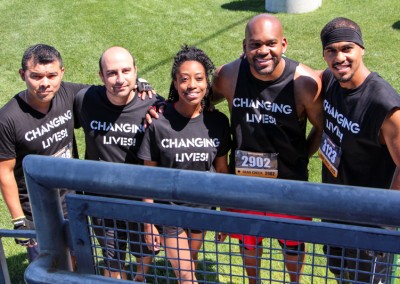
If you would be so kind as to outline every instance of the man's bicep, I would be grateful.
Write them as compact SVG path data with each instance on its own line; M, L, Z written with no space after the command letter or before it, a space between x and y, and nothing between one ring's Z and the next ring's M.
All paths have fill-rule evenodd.
M216 69L218 70L214 73L212 84L211 101L214 105L219 103L223 101L225 99L224 90L224 80L220 75L220 70Z
M323 105L322 98L318 97L314 100L309 102L306 106L306 111L308 119L313 126L315 128L320 131L322 131L323 127Z
M384 121L380 130L380 142L386 144L392 159L397 166L393 176L390 188L400 190L400 109L395 109Z
M296 104L303 108L305 113L305 116L312 125L313 129L308 133L307 139L308 155L311 156L316 152L319 146L322 135L323 129L323 107L321 93L321 82L318 76L309 70L307 72L303 72L297 77L295 82L296 100ZM298 110L300 115L302 109Z
M215 71L213 78L212 89L215 94L215 99L212 100L212 102L216 101L218 103L225 99L227 100L229 106L231 106L235 91L238 76L241 62L241 58L221 66Z
M215 159L215 168L216 172L221 173L227 173L229 172L228 168L227 155L223 155L225 156L217 157Z
M16 159L14 158L12 159L0 159L0 184L1 188L6 187L12 183L15 183L14 168L16 163Z
M381 129L381 135L384 141L383 141L386 145L395 164L399 167L400 165L400 109L395 109L392 113L388 115L388 116L383 123Z
M14 168L16 163L16 159L10 159L4 160L0 160L0 185L3 197L6 204L10 212L11 218L18 218L24 215L21 204L19 198L19 194L16 180L14 174Z
M16 159L0 159L0 186L4 199L8 206L9 207L11 202L8 200L13 200L15 195L18 194L18 189L17 184L14 173L14 168L16 163Z
M222 94L213 90L211 97L211 103L214 105L221 103L225 98L226 97Z

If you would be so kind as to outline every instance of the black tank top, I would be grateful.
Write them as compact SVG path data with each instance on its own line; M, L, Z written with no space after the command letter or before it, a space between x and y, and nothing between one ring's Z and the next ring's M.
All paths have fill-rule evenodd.
M324 165L322 171L322 181L328 183L383 188L389 188L395 169L395 165L386 146L380 144L379 135L382 124L389 113L396 108L400 108L400 97L392 87L376 73L371 73L360 87L352 90L347 90L342 88L329 70L324 72L323 81L324 107L324 132L342 151L338 168L338 175L336 179Z
M296 68L299 63L289 59L285 58L285 68L283 74L277 79L273 81L265 81L259 80L252 75L247 60L242 60L238 74L237 83L231 111L231 125L234 143L234 149L265 153L278 153L278 178L298 180L308 180L308 158L305 133L306 127L306 120L299 121L296 110L294 94L294 76ZM231 152L231 171L234 171L234 151Z

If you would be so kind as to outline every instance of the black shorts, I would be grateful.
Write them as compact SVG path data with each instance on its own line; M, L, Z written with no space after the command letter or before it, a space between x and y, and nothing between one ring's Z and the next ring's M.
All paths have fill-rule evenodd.
M286 245L284 241L278 240L279 245L280 245L283 250L284 254L294 256L301 254L303 254L305 251L305 243L300 243L296 245Z
M164 237L178 237L181 233L185 231L189 234L200 234L204 232L206 232L205 231L194 229L189 229L180 227L172 226L164 226L156 225L156 227L160 234Z
M143 224L135 222L130 222L108 219L103 219L95 217L92 217L92 222L94 226L94 232L101 247L105 263L108 267L120 270L124 268L126 256L127 243L129 243L130 252L136 257L142 257L158 255L158 251L149 250L145 241Z
M343 279L351 280L357 283L388 283L388 277L387 276L391 274L391 270L393 259L393 255L388 253L376 252L367 250L342 248L324 245L323 250L326 255L329 269L334 275Z
M279 245L280 245L283 250L283 253L289 255L294 255L292 256L298 255L305 252L305 243L300 243L296 245L288 245L282 240L278 240ZM242 244L244 243L240 240L239 239L239 244L241 245L247 250L249 250L245 245ZM262 239L257 245L257 247L261 247L262 245ZM255 249L256 248L252 248L251 250Z

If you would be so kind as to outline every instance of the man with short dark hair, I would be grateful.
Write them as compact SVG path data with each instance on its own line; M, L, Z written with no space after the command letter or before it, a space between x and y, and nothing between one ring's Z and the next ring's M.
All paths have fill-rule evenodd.
M399 168L400 164L400 98L397 92L383 79L376 73L368 70L363 61L364 45L360 28L354 21L346 18L336 18L325 25L321 32L323 55L328 67L322 74L324 105L324 131L319 152L321 158L323 162L322 179L323 183L392 189L400 189L400 184ZM349 280L359 283L387 283L386 275L390 275L391 255L386 253L328 246L324 246L324 250L328 257L328 266L338 281Z
M46 155L65 158L72 158L76 156L74 134L73 102L76 93L87 85L62 82L64 71L63 63L61 55L54 47L43 44L38 44L28 48L23 55L21 68L19 72L22 80L26 83L27 89L17 94L4 106L0 110L0 185L5 202L9 210L15 229L34 229L33 218L22 167L22 162L25 156L31 154ZM35 240L18 238L17 243L27 247L30 263L39 255L38 247ZM66 190L60 190L61 196L63 201Z

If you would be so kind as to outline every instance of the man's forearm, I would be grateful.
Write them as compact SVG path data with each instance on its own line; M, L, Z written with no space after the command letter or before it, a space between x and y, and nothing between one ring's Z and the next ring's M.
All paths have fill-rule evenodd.
M20 201L17 187L16 182L12 182L8 184L1 183L2 194L5 202L7 206L10 213L12 219L21 218L19 217L25 216L24 215Z
M313 127L310 132L307 138L307 143L308 157L310 157L315 153L316 153L320 145L321 141L322 134L322 130L320 131L318 131Z

